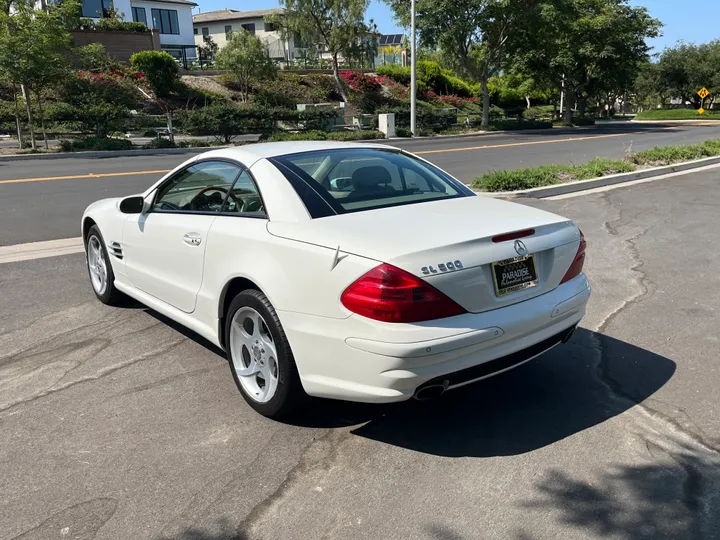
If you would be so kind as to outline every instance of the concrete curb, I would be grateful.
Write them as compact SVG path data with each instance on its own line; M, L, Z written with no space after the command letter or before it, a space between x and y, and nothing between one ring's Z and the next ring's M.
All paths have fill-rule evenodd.
M682 120L632 120L631 123L642 124L676 124L680 125L684 124L693 125L713 125L715 124L720 125L720 119L716 120L705 118L694 120L690 119Z
M618 184L626 183L668 174L690 170L720 163L720 156L715 156L698 160L626 173L615 174L597 178L549 186L506 192L486 192L476 191L476 193L497 198L544 198Z
M0 156L0 162L13 161L23 161L40 159L44 160L61 159L80 158L78 159L91 158L124 157L151 155L171 155L180 154L199 153L215 149L226 148L222 146L212 146L214 147L191 148L146 149L142 149L121 151L99 151L32 154L4 155Z

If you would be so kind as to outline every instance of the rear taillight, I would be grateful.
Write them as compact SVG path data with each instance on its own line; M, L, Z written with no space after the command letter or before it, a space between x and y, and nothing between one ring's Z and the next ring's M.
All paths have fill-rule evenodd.
M580 243L574 259L568 270L560 283L564 283L578 276L582 271L585 259L586 241L582 231L580 231Z
M388 264L382 264L359 278L344 291L341 297L342 304L349 310L359 315L379 321L397 323L406 323L424 321L454 316L467 313L462 307L423 280L405 271Z

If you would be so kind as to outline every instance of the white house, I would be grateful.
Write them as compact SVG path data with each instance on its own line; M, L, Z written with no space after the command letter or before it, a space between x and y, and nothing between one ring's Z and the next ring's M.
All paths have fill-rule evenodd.
M192 9L198 5L194 2L186 0L82 0L82 13L83 17L101 18L107 14L107 10L114 7L124 20L145 23L148 27L158 29L160 34L160 44L162 49L179 59L193 59L197 57L193 32Z
M222 9L193 15L193 27L195 42L198 46L203 45L203 36L210 36L220 49L227 43L227 37L231 31L243 29L255 35L267 44L270 57L276 60L285 61L300 57L301 49L297 47L292 36L285 40L272 23L267 21L266 18L273 15L281 15L285 11L280 8L267 9L250 11L241 11L230 9Z

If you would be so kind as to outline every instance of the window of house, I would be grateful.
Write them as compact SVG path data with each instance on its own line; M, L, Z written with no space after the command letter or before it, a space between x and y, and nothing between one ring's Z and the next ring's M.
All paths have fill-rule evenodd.
M204 27L201 29L203 37L204 36L209 36L209 29L208 27Z
M242 24L241 27L245 30L251 34L255 34L255 24L253 23L249 23L245 24Z
M226 38L229 38L229 36L232 31L232 27L231 25L227 25L224 27Z
M199 33L197 28L194 28L193 31L194 35L198 35L198 33Z
M160 30L160 34L180 34L179 28L178 15L176 10L160 9L152 9L151 12L152 13L153 27Z
M268 22L265 22L264 24L264 28L266 32L275 32L277 29L276 24Z
M147 21L145 8L141 7L132 7L132 17L134 22L139 22L147 25Z

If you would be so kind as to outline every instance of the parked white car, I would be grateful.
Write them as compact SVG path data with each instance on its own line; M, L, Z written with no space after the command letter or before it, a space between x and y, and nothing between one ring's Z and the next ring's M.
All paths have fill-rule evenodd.
M260 144L206 152L183 163L139 196L98 201L88 207L81 221L93 291L103 303L117 304L125 294L182 324L226 350L233 377L244 398L257 412L273 418L297 411L306 395L366 402L389 402L428 397L513 368L568 339L584 314L591 288L582 272L586 243L579 229L568 219L530 207L478 195L432 164L396 148L378 144L313 142Z

